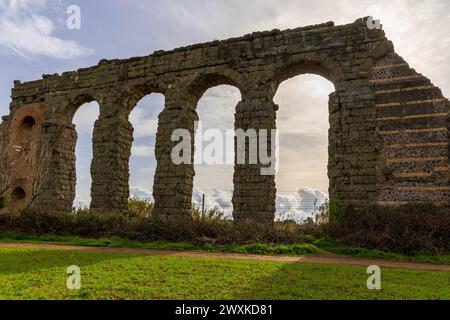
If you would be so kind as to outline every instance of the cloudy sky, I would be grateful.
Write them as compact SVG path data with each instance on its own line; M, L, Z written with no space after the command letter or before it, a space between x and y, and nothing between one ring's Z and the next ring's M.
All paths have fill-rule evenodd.
M350 23L361 17L371 15L381 20L388 37L394 42L397 51L417 70L427 76L442 89L446 97L450 96L450 32L450 0L343 0L339 1L319 0L124 0L0 0L0 114L7 115L13 79L24 81L38 79L43 75L76 69L96 64L100 59L119 58L147 55L156 50L166 50L190 44L238 36L254 31L291 28L330 21L340 24ZM279 193L277 205L281 213L292 209L301 215L313 211L315 198L320 203L326 196L328 185L326 170L327 163L328 97L334 86L326 80L314 75L304 75L289 80L281 85L275 100L280 106L278 125L281 131L280 169L276 177ZM157 116L164 106L164 96L151 94L140 102L130 117L135 128L130 185L134 194L144 197L151 197L155 163L153 151ZM79 136L77 147L77 203L89 203L91 142L93 123L98 115L98 106L94 103L81 106L74 119ZM240 98L239 91L234 87L220 86L207 91L199 103L198 111L205 128L232 129L234 109ZM200 201L202 192L206 194L207 206L219 205L229 209L231 197L233 166L196 166L194 201ZM81 10L81 30L69 30L66 25L69 5L78 5Z

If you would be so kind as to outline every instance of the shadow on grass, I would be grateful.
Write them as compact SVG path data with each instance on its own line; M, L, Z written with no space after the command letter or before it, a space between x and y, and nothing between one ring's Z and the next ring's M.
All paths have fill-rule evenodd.
M371 291L367 289L367 280L366 267L356 266L261 262L255 261L240 261L221 259L195 259L164 256L154 256L148 260L141 255L100 253L88 251L74 251L44 250L17 248L1 248L0 253L0 275L20 275L30 273L25 279L11 284L5 296L18 297L25 291L28 297L51 298L60 297L54 293L62 294L62 298L77 298L166 299L212 299L265 300L383 299L450 299L449 285L450 276L448 272L413 270L382 269L382 291ZM72 296L62 289L56 289L49 270L59 269L57 283L66 283L61 271L73 264L82 267L98 265L98 267L86 268L86 290L78 295ZM35 281L34 288L30 284L31 278ZM12 291L16 287L17 295Z
M268 276L260 278L252 284L237 292L235 298L241 300L386 300L445 299L450 299L449 286L450 276L447 272L433 271L382 269L382 290L369 290L366 285L369 276L366 272L367 267L360 266L326 265L290 263L281 265L278 271Z
M15 274L24 273L41 270L66 267L73 265L84 266L92 265L107 261L121 259L135 256L128 254L113 254L92 252L74 251L49 250L39 249L17 248L2 248L0 251L0 275Z

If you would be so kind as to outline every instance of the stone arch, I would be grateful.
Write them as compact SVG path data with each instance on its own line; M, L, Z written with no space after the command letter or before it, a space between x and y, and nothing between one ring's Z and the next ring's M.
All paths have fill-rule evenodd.
M16 187L11 193L10 197L12 201L20 201L25 199L26 197L26 193L24 189L20 187Z
M139 186L133 186L132 181L137 176L131 169L134 163L142 163L141 157L151 161L156 161L156 141L152 140L153 133L156 138L156 132L150 132L149 127L147 132L141 132L143 128L136 128L136 118L133 119L133 112L139 112L141 116L140 119L145 121L140 126L146 125L151 119L147 118L151 112L154 121L158 122L159 115L164 111L166 98L163 90L157 85L145 83L132 86L127 88L123 104L126 116L132 127L131 137L132 141L132 145L128 168L129 172L129 177L130 195L132 195L132 187L138 187L143 189L142 192L146 193L148 190L153 198L151 187L154 185L155 175L152 171L143 175L146 177L145 182L141 181ZM162 105L156 106L156 114L147 109L144 109L143 103L155 103L154 99L158 99L157 94L163 97ZM146 160L146 168L148 172L150 168ZM139 181L144 177L140 176ZM147 126L152 127L150 123ZM150 195L144 197L150 198ZM153 150L153 156L151 154Z
M100 103L101 117L96 124L96 165L91 169L97 178L93 193L98 200L94 208L108 212L126 210L128 192L126 167L131 146L132 127L127 120L128 112L144 93L162 91L166 96L165 109L159 118L160 124L157 137L157 213L176 216L188 214L191 203L190 187L193 170L189 165L176 167L172 165L169 152L173 146L170 131L179 127L194 132L193 124L197 117L195 110L198 100L207 88L219 84L233 85L241 90L242 99L236 110L236 128L272 129L275 125L277 107L272 101L279 84L289 77L309 72L324 76L336 85L336 94L330 96L330 107L337 116L334 121L336 141L329 151L336 159L335 195L347 205L362 208L381 202L397 204L412 198L398 195L415 194L434 202L449 201L448 181L449 169L448 163L449 153L442 148L432 149L433 154L440 150L438 165L425 175L410 177L411 172L403 172L401 179L388 176L398 160L387 158L388 166L379 163L379 150L396 141L407 144L407 139L418 140L410 130L426 130L427 143L449 143L447 100L410 107L417 97L428 97L430 92L435 92L434 98L443 99L437 88L418 89L416 80L404 78L401 69L386 66L383 58L393 53L393 47L382 29L368 29L364 18L353 23L337 26L332 22L281 31L277 30L253 33L242 37L179 48L169 51L157 51L149 56L105 61L95 66L61 74L45 75L40 80L27 82L15 81L12 93L11 112L2 126L9 142L18 124L14 121L26 113L30 104L46 104L47 110L38 125L44 138L52 142L53 150L50 176L45 183L45 194L35 203L38 210L70 211L72 194L72 146L75 140L72 118L77 108L83 103L95 100ZM234 208L239 220L271 220L274 211L275 187L270 177L261 177L260 164L253 166L242 166L235 178ZM413 108L432 108L432 113L421 114L413 112ZM410 147L394 151L399 155L410 156ZM407 77L413 75L410 67L403 67ZM435 118L439 118L441 128L433 127ZM397 125L401 126L401 130L384 130ZM416 179L415 185L404 179ZM377 113L382 107L386 115ZM383 135L383 141L377 135L377 131ZM403 110L404 115L394 113ZM422 115L434 115L427 119ZM420 192L410 188L421 188Z
M232 213L232 192L234 188L233 179L235 167L234 162L236 154L234 148L234 133L236 118L236 108L242 100L242 95L240 90L235 86L219 84L206 90L196 105L195 113L199 121L196 131L196 135L194 140L195 154L195 159L202 159L201 163L194 163L194 170L195 174L193 186L194 186L193 199L195 204L201 206L203 199L202 195L205 194L205 209L208 210L218 207L229 217Z
M14 143L18 146L27 148L26 147L30 145L31 141L32 139L33 141L33 134L36 134L36 130L32 130L37 127L36 126L36 122L35 118L31 115L25 115L20 121L20 122L14 131Z
M195 118L198 122L202 120L199 116L198 111L198 106L199 102L208 90L225 85L235 88L240 92L240 99L234 108L229 111L233 114L234 121L232 129L233 129L236 121L236 110L240 102L244 99L245 93L248 89L248 84L240 74L232 69L227 67L228 68L215 68L204 74L198 74L188 87L189 99L192 110L194 110ZM189 193L193 194L194 178L198 172L197 168L193 165L192 187ZM194 151L199 142L193 139L192 143L192 147ZM230 194L230 201L232 197ZM233 171L235 171L234 167Z
M33 128L35 124L36 126L36 120L31 116L26 116L21 122L21 129L26 130L32 130Z
M8 195L8 201L7 206L4 211L14 214L20 213L24 209L28 207L32 199L33 192L32 188L32 184L30 183L30 179L24 178L16 178L13 182L9 189L4 193Z
M217 67L202 71L197 74L186 79L184 82L187 83L185 90L191 101L194 109L200 99L208 89L222 85L227 85L235 87L240 91L242 99L248 90L248 83L242 75L236 71L230 68L221 68Z
M122 104L125 110L123 111L130 113L143 98L147 96L155 93L165 95L167 89L160 84L146 81L145 82L133 83L128 84L126 88L123 91L123 100Z
M134 128L130 122L129 117L131 112L142 98L153 93L165 93L159 86L147 81L130 81L116 87L113 93L109 92L102 94L100 118L96 121L95 125L93 143L94 141L94 155L91 168L92 181L91 198L92 196L91 210L98 212L104 212L108 213L117 212L124 212L128 210L128 202L130 194L130 188L129 184L130 176L129 164L132 150ZM108 166L103 165L108 162Z
M70 195L68 199L68 203L71 203L71 207L78 204L75 203L77 186L80 183L79 178L79 172L77 172L77 167L79 163L80 159L77 160L76 155L76 148L80 141L80 134L77 130L76 126L74 123L74 118L80 109L90 103L96 102L99 108L99 112L101 115L101 99L96 98L92 93L75 93L69 97L64 107L67 122L63 128L64 134L62 134L62 138L65 142L61 141L64 146L66 162L68 179L68 184L67 188ZM93 150L94 146L93 138L91 138L90 149ZM85 173L89 175L92 180L91 171L92 170L88 169ZM92 160L91 163L88 168L92 167ZM93 182L91 181L91 187ZM92 200L92 194L91 196L91 202Z
M85 104L90 102L97 101L100 105L100 99L96 99L95 95L94 95L90 93L82 93L78 94L75 94L70 96L67 100L63 109L63 115L66 116L66 120L68 125L71 125L72 123L73 118L80 107Z
M211 68L179 81L166 92L166 107L160 115L158 129L156 148L157 166L154 185L155 209L156 215L164 217L170 216L174 218L178 216L189 217L192 204L193 182L195 174L194 163L195 143L193 138L191 140L191 164L174 165L170 156L170 152L176 144L167 133L177 129L185 129L195 138L195 128L194 123L199 120L196 108L199 100L208 89L222 85L231 85L240 90L242 99L246 85L243 77L236 72L228 68Z
M15 186L11 190L9 194L9 202L7 207L7 211L13 213L17 213L26 208L28 204L31 199L31 191L29 187L26 182L27 181L16 181Z
M288 56L274 69L270 78L272 91L271 94L274 96L280 84L289 79L304 74L313 74L321 76L333 83L335 86L342 78L343 73L340 64L325 53L315 54L309 57L301 56Z
M315 53L307 56L302 55L294 56L285 56L282 60L272 72L270 80L270 92L268 98L273 104L275 110L274 119L272 120L274 128L281 130L283 128L277 128L278 122L278 117L280 106L275 104L274 99L279 89L281 84L291 79L299 77L303 75L309 74L321 77L331 83L334 88L333 92L329 95L328 110L328 117L330 125L328 132L328 146L329 146L327 170L329 178L329 186L328 190L330 197L334 197L334 180L333 176L336 170L337 162L333 153L334 147L338 139L335 133L341 131L340 122L343 113L337 106L339 94L336 91L344 73L340 64L328 55L324 53ZM274 186L274 190L278 190L276 180L280 177L275 175L271 181ZM270 150L280 156L278 152ZM279 190L280 193L285 190Z
M329 155L329 146L334 144L333 140L336 123L335 119L337 114L330 103L335 95L335 88L332 82L321 75L309 73L302 73L281 83L274 98L274 102L277 106L276 126L280 137L276 152L278 164L275 176L275 183L277 190L276 212L278 217L291 213L295 219L304 218L322 205L332 191L329 175L334 169L333 155Z
M12 140L13 144L21 146L25 145L38 140L33 136L38 136L40 133L41 127L43 123L44 114L46 107L45 103L35 103L31 104L25 105L17 111L13 118L12 129Z

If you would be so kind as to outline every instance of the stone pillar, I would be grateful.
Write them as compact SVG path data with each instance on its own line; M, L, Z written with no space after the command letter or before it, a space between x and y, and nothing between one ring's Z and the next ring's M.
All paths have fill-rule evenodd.
M263 175L261 169L269 167L262 164L259 157L259 144L260 138L258 134L258 142L256 149L258 151L257 164L249 163L249 141L247 138L245 148L246 160L245 164L235 163L233 204L234 208L234 219L237 224L248 222L263 224L272 224L274 220L276 194L275 175ZM235 121L235 130L241 129L245 132L250 129L254 129L258 133L260 129L267 129L269 138L271 130L276 128L276 111L278 107L274 103L269 88L263 88L260 90L254 89L254 91L247 94L237 107ZM236 143L235 149L237 162L239 149L238 143ZM276 150L272 150L271 145L269 142L269 155Z
M343 167L339 165L340 158L337 153L340 148L342 143L341 126L341 119L340 114L339 101L336 92L334 92L329 95L329 116L330 128L328 134L328 167L329 189L329 195L330 199L334 199L339 191L339 186L345 183L345 179L342 172Z
M42 158L38 159L39 173L34 177L33 192L33 198L30 208L37 211L48 212L70 212L75 198L76 173L75 160L75 149L77 134L74 125L63 124L58 122L49 122L42 125L42 132L40 140L40 152L42 152Z
M180 220L181 219L190 218L190 212L192 204L193 180L195 175L193 162L194 158L194 135L195 130L194 125L198 118L192 103L185 94L173 90L166 94L166 102L164 111L159 116L159 122L156 140L155 153L157 162L157 166L154 181L153 194L155 201L155 209L154 216L158 219ZM191 139L191 163L175 164L172 160L171 154L174 147L180 143L172 140L172 133L178 129L183 129L190 133Z
M336 83L337 93L330 96L330 137L329 156L330 196L342 202L344 206L352 206L356 208L363 208L375 204L377 191L376 174L378 147L376 131L377 123L376 110L373 92L369 89L368 85L360 80Z
M91 210L96 212L111 213L126 212L128 209L128 200L130 195L129 186L129 161L131 154L131 150L133 139L133 127L125 115L115 115L107 117L101 115L95 124L93 136L93 158L91 166L92 185L91 188Z

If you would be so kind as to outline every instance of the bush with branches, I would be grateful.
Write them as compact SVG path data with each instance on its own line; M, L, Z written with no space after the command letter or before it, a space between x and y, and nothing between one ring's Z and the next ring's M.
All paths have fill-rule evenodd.
M417 251L423 251L437 253L450 252L450 208L427 204L419 203L396 207L382 207L376 206L365 209L358 209L348 208L345 213L329 231L330 236L340 245L369 248L408 254Z

